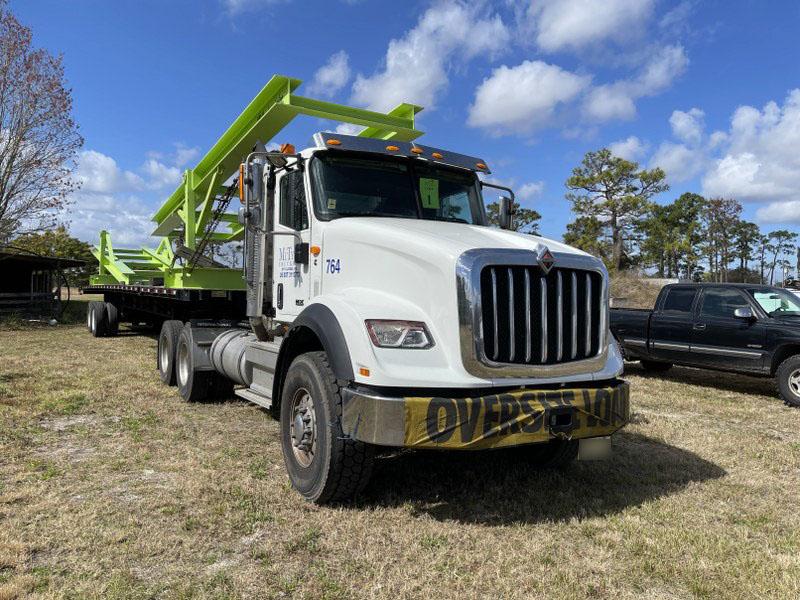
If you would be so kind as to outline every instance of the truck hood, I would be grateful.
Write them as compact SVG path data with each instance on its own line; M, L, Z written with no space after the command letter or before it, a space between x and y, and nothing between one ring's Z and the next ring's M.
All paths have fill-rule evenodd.
M326 236L330 234L363 241L371 245L384 245L379 241L384 240L387 247L396 243L398 237L403 237L413 244L418 244L438 253L457 256L470 249L481 248L521 249L534 250L543 244L552 251L589 256L586 253L554 240L522 233L506 231L498 228L440 221L416 219L370 217L348 217L335 220L326 225Z

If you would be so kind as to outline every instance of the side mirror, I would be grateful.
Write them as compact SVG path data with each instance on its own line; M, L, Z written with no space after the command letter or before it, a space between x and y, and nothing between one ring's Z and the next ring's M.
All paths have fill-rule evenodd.
M308 265L309 263L309 243L305 242L300 243L296 243L294 249L294 258L295 264Z
M739 308L735 309L734 314L735 317L738 318L750 320L754 318L754 315L752 311L749 307Z
M509 230L513 229L513 217L514 213L513 206L513 199L503 196L499 200L499 224L501 229Z

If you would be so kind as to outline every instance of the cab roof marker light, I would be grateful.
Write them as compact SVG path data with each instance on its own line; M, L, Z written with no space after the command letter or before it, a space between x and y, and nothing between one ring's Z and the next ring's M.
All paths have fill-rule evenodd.
M399 147L394 145L390 145L386 146L386 148L387 151L394 152L399 150Z
M443 159L443 155L441 153L437 152L433 152L431 156L435 159Z
M412 147L409 151L415 154L420 155L424 153L424 151L422 148L416 147Z
M326 143L329 145L336 146L338 146L342 144L342 143L340 140L336 139L328 139Z

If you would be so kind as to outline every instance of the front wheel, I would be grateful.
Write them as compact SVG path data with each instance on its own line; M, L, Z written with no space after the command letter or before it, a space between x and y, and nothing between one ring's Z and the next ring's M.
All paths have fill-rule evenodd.
M786 359L781 363L776 372L776 381L779 392L786 405L800 409L800 355L795 355Z
M280 415L282 447L285 465L292 485L304 498L318 504L341 502L352 499L362 491L370 477L374 455L374 446L344 437L341 426L342 402L339 384L330 366L325 352L309 352L296 358L289 367L282 392Z

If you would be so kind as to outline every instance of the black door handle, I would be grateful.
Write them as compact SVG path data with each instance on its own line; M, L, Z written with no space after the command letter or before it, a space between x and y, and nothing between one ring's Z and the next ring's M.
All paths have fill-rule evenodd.
M694 330L705 330L706 328L706 324L704 323L695 323L693 327Z

